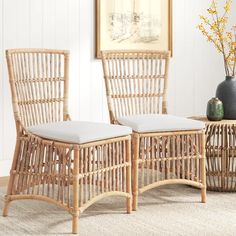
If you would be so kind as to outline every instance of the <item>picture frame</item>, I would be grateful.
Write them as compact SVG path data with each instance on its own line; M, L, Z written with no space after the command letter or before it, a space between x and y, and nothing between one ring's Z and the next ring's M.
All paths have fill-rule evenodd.
M172 0L95 0L96 17L96 58L101 58L101 50L132 50L136 49L145 50L151 50L170 51L173 56L172 13Z

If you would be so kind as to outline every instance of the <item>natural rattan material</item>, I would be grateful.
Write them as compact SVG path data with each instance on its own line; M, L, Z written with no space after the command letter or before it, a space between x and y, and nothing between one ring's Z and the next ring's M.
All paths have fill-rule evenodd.
M48 140L35 136L27 131L27 127L38 124L51 122L64 121L69 119L68 110L68 73L69 55L67 51L34 49L19 49L6 51L10 85L11 85L12 99L17 132L17 137L14 157L11 170L3 215L7 216L10 201L21 199L33 199L40 200L55 204L68 211L72 216L72 229L73 233L78 233L78 216L88 207L95 202L105 197L114 195L123 196L127 199L127 212L130 213L131 209L131 153L130 136L126 136L82 144L81 145Z
M204 130L196 130L192 131L161 132L147 133L141 133L133 132L132 145L133 152L132 167L133 177L132 181L133 189L133 209L136 210L138 194L158 186L168 184L188 184L200 188L202 195L202 202L206 202L205 163L205 141ZM169 56L169 52L147 51L103 51L102 54L103 67L108 105L111 123L118 123L117 119L123 116L141 114L167 114L167 94L168 76Z
M206 123L206 177L207 189L209 190L225 192L236 192L236 120L223 120L218 122L210 121L205 117L193 117L194 119L202 121Z

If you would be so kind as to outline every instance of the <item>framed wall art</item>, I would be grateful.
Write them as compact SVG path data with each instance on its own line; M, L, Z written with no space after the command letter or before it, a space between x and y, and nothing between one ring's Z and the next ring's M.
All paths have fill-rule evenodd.
M168 50L172 52L172 0L96 0L96 57L100 58L101 50L131 50L135 49L152 50Z

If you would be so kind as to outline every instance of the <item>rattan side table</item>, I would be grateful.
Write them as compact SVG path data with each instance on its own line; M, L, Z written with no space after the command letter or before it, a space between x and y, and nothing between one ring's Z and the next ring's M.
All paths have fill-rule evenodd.
M224 192L236 192L236 120L223 120L218 122L208 121L206 117L190 117L193 119L199 120L205 122L206 126L206 161L207 189L210 190Z

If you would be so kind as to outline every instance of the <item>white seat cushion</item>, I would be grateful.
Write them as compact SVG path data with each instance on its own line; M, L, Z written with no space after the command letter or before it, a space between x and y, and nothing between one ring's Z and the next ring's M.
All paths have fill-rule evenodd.
M72 121L62 121L64 122L59 122L43 124L38 125L29 127L28 130L32 133L36 135L47 139L60 141L63 142L75 143L79 144L91 142L96 141L128 135L132 133L132 129L128 127L124 126L116 125L112 125L103 123Z
M120 117L118 120L119 123L123 125L131 127L134 131L141 133L152 132L176 131L191 130L200 130L204 128L205 124L202 122L185 118L171 115L145 114L147 115L136 115Z

